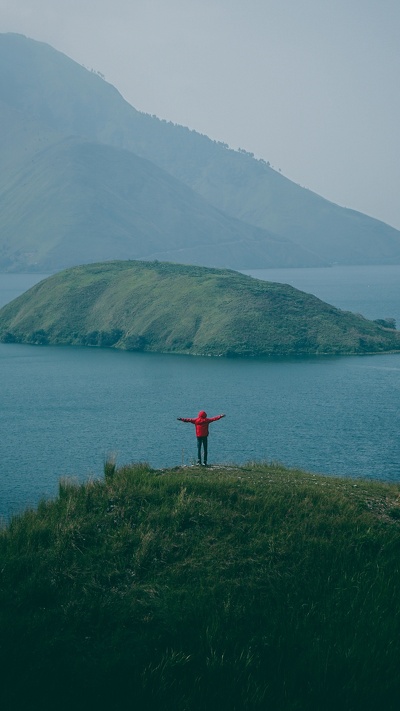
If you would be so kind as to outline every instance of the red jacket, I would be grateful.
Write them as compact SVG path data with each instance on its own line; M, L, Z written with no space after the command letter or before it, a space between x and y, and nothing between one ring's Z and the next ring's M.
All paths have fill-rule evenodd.
M211 418L207 418L207 413L204 411L200 411L197 418L177 418L181 421L191 423L195 425L196 429L196 437L203 437L208 436L209 432L209 423L220 419L224 417L224 415L219 415L215 417Z

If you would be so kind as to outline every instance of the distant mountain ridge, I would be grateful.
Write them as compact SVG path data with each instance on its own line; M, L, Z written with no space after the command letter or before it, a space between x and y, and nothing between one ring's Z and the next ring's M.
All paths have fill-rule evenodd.
M224 263L228 249L230 262L239 268L243 263L256 268L264 258L270 244L272 262L279 263L279 253L285 261L296 254L296 246L263 230L222 214L198 195L151 163L128 151L71 137L48 145L30 159L29 165L15 174L3 196L0 217L0 228L4 244L7 239L15 252L4 256L14 260L14 268L37 265L49 271L55 271L74 264L113 259L170 259L185 263L200 263L207 258L217 263ZM30 234L37 235L36 240L30 238ZM302 255L299 247L298 258Z
M400 263L400 232L376 219L340 207L299 186L245 152L234 151L202 135L137 111L109 84L48 45L13 34L1 34L0 39L0 115L3 128L0 144L0 270L57 270L74 264L111 259L156 259L234 268L329 265L333 263L346 264Z

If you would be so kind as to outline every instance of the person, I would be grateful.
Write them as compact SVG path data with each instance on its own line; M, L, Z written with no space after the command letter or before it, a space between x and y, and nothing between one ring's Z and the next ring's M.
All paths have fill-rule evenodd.
M203 447L203 460L204 466L207 466L208 449L208 445L209 423L213 422L225 417L225 414L221 414L211 418L207 418L207 413L202 409L198 414L197 418L184 418L178 417L177 419L180 421L194 424L196 429L197 447L198 458L197 459L197 464L201 466L201 451Z

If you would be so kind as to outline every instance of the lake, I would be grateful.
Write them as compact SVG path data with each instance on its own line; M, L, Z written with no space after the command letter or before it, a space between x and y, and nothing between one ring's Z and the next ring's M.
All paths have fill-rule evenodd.
M400 389L400 354L367 356L245 360L119 352L114 350L0 344L1 431L0 452L0 516L4 518L56 493L59 479L67 475L81 480L102 476L104 459L112 452L117 458L117 465L145 460L155 469L193 463L196 454L194 427L177 421L176 417L193 417L203 408L212 416L224 412L228 417L210 426L209 463L244 463L251 460L278 461L290 466L333 475L400 481L399 405ZM380 267L338 267L323 269L254 270L248 273L259 278L289 283L332 304L374 318L394 317L400 326L400 266ZM0 306L46 276L0 274Z

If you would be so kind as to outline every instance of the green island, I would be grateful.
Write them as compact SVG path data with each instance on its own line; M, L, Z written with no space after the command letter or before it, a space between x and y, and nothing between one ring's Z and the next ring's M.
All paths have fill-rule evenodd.
M400 350L400 333L389 320L371 321L360 315L341 310L288 285L262 281L231 270L161 262L112 261L69 268L45 279L0 310L0 340L4 342L111 347L134 351L217 356L270 356L380 353Z
M16 516L0 530L0 621L1 707L10 711L39 708L45 711L78 709L160 711L319 711L397 709L400 687L398 668L400 649L400 485L312 474L271 463L152 470L145 462L118 467L110 460L104 463L104 477L83 483L61 480L58 496Z

